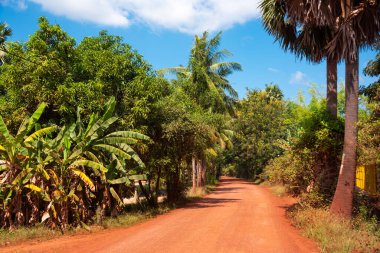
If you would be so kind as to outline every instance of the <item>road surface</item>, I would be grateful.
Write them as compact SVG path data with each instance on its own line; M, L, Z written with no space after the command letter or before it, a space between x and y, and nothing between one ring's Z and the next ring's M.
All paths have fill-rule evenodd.
M289 198L280 198L272 195L267 188L250 183L239 179L224 177L215 191L208 195L204 199L137 225L127 228L111 229L88 235L66 236L36 244L26 243L6 248L0 248L0 252L45 252L60 253L77 252L84 253L107 252L114 253L123 252L181 253L192 252L196 253L209 252L224 252L229 253L240 252L277 253L286 252L293 253L301 252L309 253L319 251L313 242L301 236L300 232L291 225L285 214L285 210L293 201Z

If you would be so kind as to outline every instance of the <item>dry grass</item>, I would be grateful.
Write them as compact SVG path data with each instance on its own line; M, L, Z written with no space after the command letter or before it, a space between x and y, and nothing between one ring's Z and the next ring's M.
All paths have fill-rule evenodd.
M282 197L286 195L287 191L286 187L284 185L280 185L278 184L276 185L271 185L270 188L272 193L277 196Z
M344 220L340 218L331 216L328 210L324 209L306 208L304 209L291 211L290 215L295 225L301 229L307 237L311 238L317 242L322 252L331 253L367 252L380 252L380 231L376 221L365 221L356 217L353 221Z
M206 185L206 187L202 188L196 188L196 189L195 193L191 188L187 190L186 195L186 199L191 200L201 199L202 198L210 192L214 190L216 188L216 184L212 184L214 185Z

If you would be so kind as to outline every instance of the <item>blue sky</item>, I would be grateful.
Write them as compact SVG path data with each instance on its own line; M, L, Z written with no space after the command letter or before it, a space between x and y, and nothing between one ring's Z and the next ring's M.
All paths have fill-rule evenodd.
M99 0L0 0L0 21L6 21L13 30L13 36L8 40L13 41L26 41L30 35L37 29L37 19L41 16L46 16L50 22L58 24L79 42L85 36L96 36L100 30L106 29L111 34L123 36L125 42L130 44L156 69L181 65L186 65L195 34L201 34L203 30L208 30L212 33L223 30L221 48L229 49L234 55L227 60L240 62L244 71L235 73L230 77L230 81L241 97L245 96L246 89L262 88L269 83L277 83L284 92L286 98L295 99L299 90L306 93L311 84L317 84L320 90L320 94L324 97L325 81L325 62L317 65L298 60L290 53L285 53L263 29L257 7L258 0L112 0L105 1ZM370 59L375 58L376 52L369 50L365 50L360 53L360 85L367 85L375 80L362 74L362 70ZM342 63L338 69L338 82L344 82L344 67Z

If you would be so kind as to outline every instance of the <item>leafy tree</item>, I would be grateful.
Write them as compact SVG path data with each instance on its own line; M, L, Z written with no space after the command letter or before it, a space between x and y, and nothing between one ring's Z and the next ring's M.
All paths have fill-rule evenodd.
M286 102L282 100L283 94L277 85L267 85L265 90L249 90L245 99L240 102L238 113L238 117L234 124L234 141L233 158L232 162L236 163L237 175L245 178L254 179L257 175L261 173L268 161L282 153L282 150L276 144L277 140L286 138L285 121Z
M362 164L371 165L378 162L380 159L378 150L380 146L380 140L378 134L380 130L380 79L371 84L367 87L363 88L361 92L368 98L368 103L366 107L369 109L369 117L362 119L359 123L359 147L358 145L359 153L359 162ZM380 53L378 53L375 58L369 62L364 70L364 74L372 76L380 76ZM376 49L380 49L379 44L375 46Z

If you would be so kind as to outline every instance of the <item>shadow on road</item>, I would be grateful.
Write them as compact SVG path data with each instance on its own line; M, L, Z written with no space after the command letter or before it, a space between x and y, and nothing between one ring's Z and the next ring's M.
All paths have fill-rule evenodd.
M193 209L206 208L219 207L223 206L224 203L232 202L236 202L240 200L241 199L227 198L211 198L207 197L209 198L205 198L198 201L190 204L185 207L187 209Z

